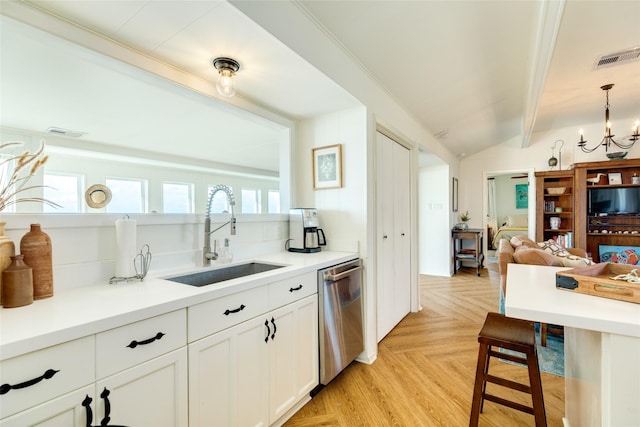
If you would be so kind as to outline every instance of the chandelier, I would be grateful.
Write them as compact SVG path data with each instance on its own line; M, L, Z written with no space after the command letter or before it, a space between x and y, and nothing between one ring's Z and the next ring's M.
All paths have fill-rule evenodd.
M584 134L582 129L580 129L580 140L578 144L582 151L588 153L595 151L598 147L603 146L605 147L606 152L612 144L622 149L630 149L640 137L639 130L639 123L637 120L633 128L633 134L623 138L619 142L614 139L615 135L611 133L611 124L609 118L609 91L615 84L606 84L600 88L606 92L605 117L605 131L604 136L600 143L592 148L587 148L586 145L587 141L584 138Z

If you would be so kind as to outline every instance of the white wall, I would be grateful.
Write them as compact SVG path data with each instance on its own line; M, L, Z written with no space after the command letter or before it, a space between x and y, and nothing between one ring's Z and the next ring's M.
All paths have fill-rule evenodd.
M419 242L419 273L428 275L447 276L451 274L450 268L451 260L450 251L443 249L443 245L437 243L446 241L450 239L450 229L442 224L448 224L451 206L450 204L449 169L448 165L420 168L419 175L418 216Z
M515 175L509 174L507 175L500 175L495 177L497 206L496 207L497 221L499 228L505 221L505 217L512 215L525 215L529 212L527 208L517 209L516 204L515 185L528 184L528 178L511 178L514 176L518 176L522 174ZM534 197L529 201L533 203ZM528 196L536 196L531 194Z

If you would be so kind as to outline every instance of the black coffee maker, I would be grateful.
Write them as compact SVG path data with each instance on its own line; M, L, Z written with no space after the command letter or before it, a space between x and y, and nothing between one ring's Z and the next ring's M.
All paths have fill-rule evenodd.
M312 253L321 251L321 246L326 246L326 239L323 229L319 228L317 210L312 208L295 208L290 210L290 229L288 245L288 250L292 252Z

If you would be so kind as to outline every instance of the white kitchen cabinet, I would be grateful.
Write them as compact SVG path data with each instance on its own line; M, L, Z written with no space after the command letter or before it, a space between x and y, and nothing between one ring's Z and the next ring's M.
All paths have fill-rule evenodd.
M107 417L111 418L108 425L116 425L138 427L152 426L157 427L180 427L188 425L188 417L187 350L185 346L179 349L103 379L96 382L95 395L96 395L93 425L101 425L100 421Z
M87 398L94 402L94 388L93 384L72 392L46 402L35 407L1 420L0 425L3 427L58 427L62 426L69 427L87 427L87 410L83 403ZM93 405L90 410L93 412ZM92 425L99 425L95 423Z
M268 373L268 333L263 315L223 331L189 344L189 423L191 427L205 427L211 425L213 421L219 426L265 426L269 424Z
M217 426L267 426L279 420L318 384L318 306L315 274L299 278L285 285L285 281L270 284L270 302L280 306L285 299L284 292L295 295L301 283L305 292L295 297L288 296L293 302L244 322L189 344L189 418L191 427L208 427L214 419Z
M319 383L318 352L318 306L317 295L312 295L301 300L276 310L270 314L269 322L276 324L276 330L269 344L270 382L270 422L272 423L280 418L299 401L306 396Z

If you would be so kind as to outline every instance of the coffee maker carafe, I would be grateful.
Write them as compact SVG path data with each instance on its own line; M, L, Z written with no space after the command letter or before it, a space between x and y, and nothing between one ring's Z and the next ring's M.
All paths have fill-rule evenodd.
M309 208L295 208L290 210L290 229L288 245L288 250L292 252L312 253L321 251L321 246L326 245L326 240L323 229L319 228L317 210Z

